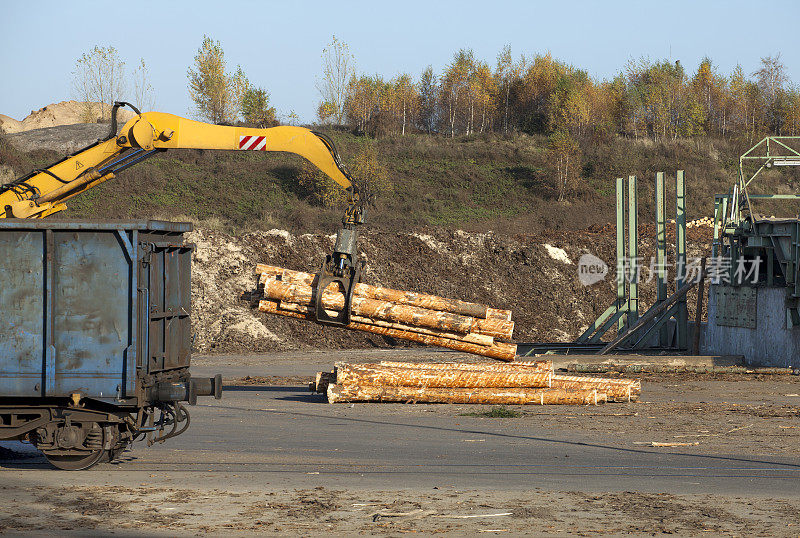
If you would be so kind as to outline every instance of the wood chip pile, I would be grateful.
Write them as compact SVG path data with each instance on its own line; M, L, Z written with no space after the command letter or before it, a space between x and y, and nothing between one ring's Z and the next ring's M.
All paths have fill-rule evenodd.
M354 287L348 329L368 332L435 346L443 347L505 361L513 361L516 354L516 344L510 343L514 327L510 311L490 308L483 305L429 295L374 286L358 282ZM314 321L314 275L259 263L256 269L264 298L259 304L260 311L298 319ZM345 297L336 284L331 284L322 294L322 305L328 314L334 316L344 308Z
M638 400L641 392L641 381L633 379L607 378L583 376L555 375L551 361L500 363L413 363L384 361L376 364L353 364L341 362L335 364L334 372L319 372L309 388L313 391L326 394L330 403L357 402L452 403L460 404L535 405L560 404L596 405L607 402L628 402Z

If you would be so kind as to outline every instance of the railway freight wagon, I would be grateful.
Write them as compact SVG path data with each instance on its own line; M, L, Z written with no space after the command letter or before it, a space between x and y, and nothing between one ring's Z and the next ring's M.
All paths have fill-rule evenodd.
M191 230L191 224L153 221L93 221L0 219L0 439L16 439L31 442L59 469L85 469L106 458L112 459L136 439L147 438L150 444L176 436L187 429L190 415L182 402L195 403L197 396L221 396L221 378L191 378L189 371L191 351L190 302L191 245L186 243L183 234Z

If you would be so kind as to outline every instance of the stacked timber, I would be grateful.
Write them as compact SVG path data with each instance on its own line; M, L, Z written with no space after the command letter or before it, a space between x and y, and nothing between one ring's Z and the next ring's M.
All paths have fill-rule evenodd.
M513 361L516 354L516 344L510 343L514 327L510 311L490 308L484 305L413 292L396 290L360 283L354 285L350 308L350 322L346 328L447 348L505 361ZM297 319L314 321L315 295L313 274L263 264L259 264L256 269L264 299L259 302L260 311ZM321 303L329 316L337 316L345 306L345 295L334 282L322 292Z
M334 372L320 372L310 386L310 390L326 394L330 403L353 402L377 402L487 404L525 405L570 404L576 405L597 404L612 401L636 401L641 393L641 383L637 380L555 375L551 361L518 362L505 364L495 363L416 363L384 361L378 364L362 364L336 363Z

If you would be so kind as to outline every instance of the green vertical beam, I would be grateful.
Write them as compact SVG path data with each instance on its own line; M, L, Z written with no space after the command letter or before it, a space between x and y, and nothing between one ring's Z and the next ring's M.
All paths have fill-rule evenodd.
M625 210L625 198L624 181L622 177L616 178L616 236L617 280L617 304L622 305L625 300L625 274L624 270L625 266L625 220L624 216ZM624 315L618 319L618 331L623 330L625 324Z
M638 264L638 209L637 180L636 176L630 175L628 179L628 259L629 263L628 268L629 289L628 310L628 327L632 327L638 321L638 302L639 298L638 293L638 273L639 269Z
M721 216L720 218L721 200L719 196L715 196L714 205L713 230L712 253L712 258L714 258L718 255L720 238Z
M732 200L727 196L722 199L721 208L721 220L720 237L724 232L724 227L726 223L727 219L729 203ZM720 238L720 243L717 255L722 257L725 253L722 247L722 242Z
M667 285L666 262L666 202L664 176L664 172L657 172L655 179L655 202L657 246L656 255L656 299L658 304L667 299L668 290ZM668 345L668 328L665 323L659 330L659 347L665 347Z
M685 179L683 170L678 170L676 177L676 264L678 272L678 278L676 282L676 289L680 289L684 284L686 273L686 225L685 202ZM678 305L677 320L677 344L679 349L688 349L688 312L686 294L679 301Z

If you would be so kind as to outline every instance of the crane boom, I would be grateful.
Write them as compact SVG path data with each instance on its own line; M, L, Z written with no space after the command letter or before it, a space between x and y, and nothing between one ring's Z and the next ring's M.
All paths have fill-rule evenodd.
M247 150L289 152L304 157L350 193L350 205L344 219L346 225L359 224L363 219L363 210L358 188L340 161L333 143L325 136L302 127L282 126L262 129L208 124L161 112L140 113L135 117L127 122L117 135L116 128L116 110L127 103L115 103L112 113L112 131L105 140L101 140L43 169L38 169L6 185L0 186L0 218L41 218L66 209L66 200L114 177L119 172L142 161L155 154L170 149Z

